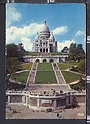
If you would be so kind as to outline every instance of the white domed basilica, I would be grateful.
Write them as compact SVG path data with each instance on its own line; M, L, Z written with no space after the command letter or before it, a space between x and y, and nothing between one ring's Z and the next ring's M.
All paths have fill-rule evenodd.
M43 52L45 53L48 52L46 53L53 52L57 52L57 40L56 42L52 32L50 35L50 31L46 23L46 20L45 20L41 30L40 32L40 36L37 32L37 35L33 44L33 46L32 51L35 52L41 52L39 53Z

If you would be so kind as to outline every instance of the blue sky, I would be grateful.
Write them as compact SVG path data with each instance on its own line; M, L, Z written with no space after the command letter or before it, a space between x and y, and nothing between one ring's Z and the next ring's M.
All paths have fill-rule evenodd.
M72 42L74 43L76 42L77 44L82 43L83 45L84 50L85 48L86 43L85 45L86 19L86 8L84 4L7 4L6 7L6 42L9 43L13 43L17 44L22 42L23 43L26 50L30 51L32 50L32 46L36 36L37 32L39 32L41 28L44 21L45 19L51 32L53 32L56 42L57 40L58 46L58 51L60 51L64 48L63 47L67 46L69 47Z

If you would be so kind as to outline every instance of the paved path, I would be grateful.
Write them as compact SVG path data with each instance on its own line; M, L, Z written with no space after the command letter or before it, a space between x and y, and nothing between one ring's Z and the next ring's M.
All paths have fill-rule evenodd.
M85 119L86 117L86 108L85 104L83 105L82 105L79 107L69 109L59 110L58 110L54 112L49 112L49 113L42 111L43 112L39 111L34 111L30 109L27 108L29 107L23 106L19 106L21 105L15 106L16 105L7 106L6 109L6 117L7 119ZM59 118L57 117L57 113L59 113L60 117L59 115ZM16 112L13 112L14 109Z
M21 70L23 71L18 71L12 74L16 74L29 71L30 70ZM10 74L7 74L8 77Z
M77 81L74 81L68 84L71 85L76 84L80 82L80 80L75 80ZM81 78L84 80L85 80L85 78Z
M61 84L65 84L66 83L61 71L59 69L58 65L55 63L52 64L52 65L56 78L58 83Z
M64 71L68 71L76 74L80 74L80 75L84 76L86 75L78 72L77 72L69 70L69 68L65 70L61 70Z
M49 90L54 89L56 91L60 91L61 90L66 91L70 91L71 89L68 84L30 84L30 87L28 87L28 90L32 90L45 91L51 91Z

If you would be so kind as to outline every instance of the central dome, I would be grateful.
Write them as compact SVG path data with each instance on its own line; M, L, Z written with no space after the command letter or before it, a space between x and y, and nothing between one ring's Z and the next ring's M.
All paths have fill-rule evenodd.
M47 25L46 24L46 20L45 20L40 32L50 32L50 31Z
M46 34L49 38L50 34L50 31L47 25L46 24L46 20L45 20L40 32L41 37L42 36L46 36Z

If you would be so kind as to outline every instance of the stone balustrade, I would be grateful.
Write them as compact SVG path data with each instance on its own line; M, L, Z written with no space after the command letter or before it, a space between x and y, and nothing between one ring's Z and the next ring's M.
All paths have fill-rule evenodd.
M86 96L85 92L78 93L74 92L69 92L65 93L65 92L60 93L56 93L55 91L54 95L50 90L49 94L48 91L41 92L41 93L38 91L29 91L31 92L27 91L7 91L6 94L6 103L9 104L23 105L30 106L28 107L33 109L33 105L35 109L45 109L45 106L47 110L48 106L54 110L60 108L64 108L69 106L76 105L79 103L85 103L85 96Z

